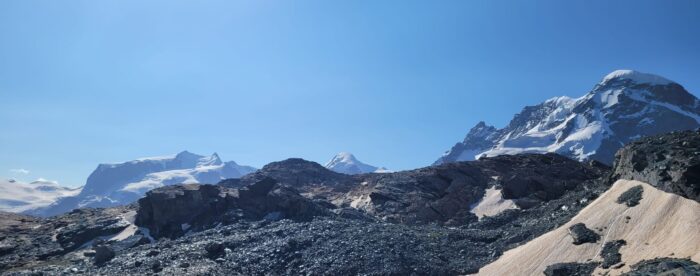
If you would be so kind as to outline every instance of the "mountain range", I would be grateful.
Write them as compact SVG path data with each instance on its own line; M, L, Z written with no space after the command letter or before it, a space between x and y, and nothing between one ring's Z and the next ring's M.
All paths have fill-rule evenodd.
M74 273L92 275L200 274L215 275L515 275L618 275L635 276L658 275L700 275L700 233L697 229L700 218L700 131L683 131L639 139L618 150L613 167L597 162L580 162L555 153L503 155L464 162L455 162L392 173L348 175L331 171L317 163L296 158L271 163L239 179L227 179L217 185L199 184L168 185L150 190L134 204L107 208L81 208L55 217L39 218L0 212L0 271L9 275L50 275Z
M639 138L679 130L690 130L700 127L700 101L677 83L662 77L630 70L617 70L607 75L586 94L580 98L558 97L547 100L540 104L526 107L511 120L508 125L501 129L480 122L470 130L462 142L457 143L433 164L439 164L458 161L474 160L484 156L494 156L504 154L535 153L554 152L581 161L596 160L606 164L612 164L615 152L624 145Z
M55 202L46 206L25 211L25 213L42 216L50 216L70 211L77 208L92 207L106 207L122 205L132 203L141 197L149 190L167 185L195 183L216 183L224 179L237 178L255 171L254 167L240 165L233 161L223 162L216 153L209 156L204 156L184 151L175 155L158 157L143 158L123 163L101 164L91 173L81 191L77 194L60 198Z

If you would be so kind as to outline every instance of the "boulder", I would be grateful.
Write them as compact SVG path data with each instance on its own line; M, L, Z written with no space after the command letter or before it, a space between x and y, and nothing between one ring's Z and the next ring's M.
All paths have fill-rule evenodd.
M643 190L643 186L639 185L630 188L619 196L616 202L620 204L625 204L629 207L637 206L642 198Z
M586 227L585 223L578 223L573 225L569 229L569 233L573 240L573 244L578 245L585 243L593 243L597 242L600 238L598 234Z
M94 247L95 251L94 260L95 264L100 265L105 263L115 257L115 251L107 245L105 244L100 244Z
M601 266L606 269L618 263L622 260L622 256L619 252L622 246L626 245L626 240L616 240L605 243L600 254L603 259Z

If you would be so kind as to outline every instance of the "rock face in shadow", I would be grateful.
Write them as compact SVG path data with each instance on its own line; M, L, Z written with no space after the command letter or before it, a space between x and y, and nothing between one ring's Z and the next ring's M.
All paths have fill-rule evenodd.
M150 191L139 202L135 224L149 229L152 236L161 237L177 238L190 230L200 230L214 227L218 223L229 224L241 219L257 220L262 218L277 219L285 218L301 220L328 214L327 210L301 195L292 188L278 185L276 180L267 178L241 189L233 189L222 186L193 184L167 186Z
M598 162L581 163L557 154L549 153L545 154L525 154L510 156L498 156L490 158L484 158L473 163L493 177L497 177L499 185L503 188L502 194L504 199L514 199L517 205L522 208L528 208L528 202L538 202L547 201L561 197L567 191L580 188L581 183L595 179L608 173L610 167Z
M611 180L624 179L637 180L651 184L660 189L669 192L700 202L700 131L682 131L641 139L626 146L617 153Z

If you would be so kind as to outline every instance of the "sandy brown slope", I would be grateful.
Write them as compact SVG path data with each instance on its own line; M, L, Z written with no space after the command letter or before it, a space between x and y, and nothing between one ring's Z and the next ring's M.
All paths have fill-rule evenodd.
M548 265L565 262L585 262L589 260L600 260L599 253L603 244L607 241L622 239L628 243L620 251L625 267L609 270L610 275L616 275L629 270L629 266L642 260L670 256L681 258L689 257L696 262L700 262L700 203L669 193L664 192L642 182L626 180L618 180L610 189L585 208L568 223L521 246L504 253L502 257L481 269L478 275L542 275ZM572 224L583 222L590 228L601 234L601 240L597 243L588 243L574 246L567 230ZM620 194L637 185L642 185L644 189L643 198L638 206L631 207L615 202ZM599 267L593 275L606 271ZM627 223L626 216L631 218Z

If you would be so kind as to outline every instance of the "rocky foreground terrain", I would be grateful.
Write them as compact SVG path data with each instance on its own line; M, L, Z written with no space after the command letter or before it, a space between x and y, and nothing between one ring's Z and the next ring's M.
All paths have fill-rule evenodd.
M589 275L593 273L648 275L671 272L675 275L698 275L700 268L693 256L658 256L619 266L632 255L626 248L636 243L632 240L608 240L604 234L610 225L573 225L586 207L601 199L619 178L648 182L642 193L631 192L624 196L615 194L616 207L640 210L649 206L650 189L660 189L657 197L679 196L697 205L697 176L700 132L688 131L642 140L621 150L613 169L598 163L582 163L554 154L507 155L473 161L453 163L396 173L348 175L333 172L318 164L300 159L293 159L272 163L252 174L213 185L188 184L163 187L149 192L135 204L105 209L78 209L64 215L43 219L4 213L0 214L0 269L3 275L105 274L222 275L339 275L356 274L379 275L459 275L481 273L486 275L491 266L564 227L568 228L556 243L574 248L601 248L601 259L551 263L537 271L541 275ZM666 174L671 177L658 182L649 176ZM658 158L627 158L634 155L648 157L651 150ZM622 221L639 219L635 217L619 216Z

